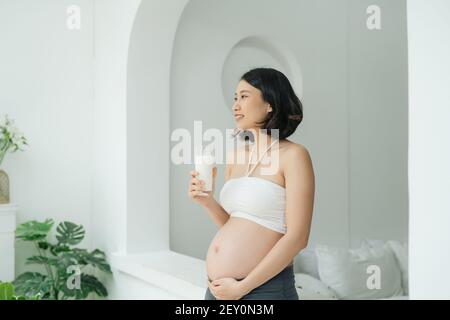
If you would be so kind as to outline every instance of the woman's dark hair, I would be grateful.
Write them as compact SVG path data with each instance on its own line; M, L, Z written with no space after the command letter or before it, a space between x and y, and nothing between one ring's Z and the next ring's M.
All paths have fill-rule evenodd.
M258 124L262 124L261 129L267 129L267 134L272 135L271 129L279 129L279 139L281 140L286 138L293 134L303 118L303 107L301 102L295 93L287 77L281 72L272 68L254 68L246 73L240 78L261 91L263 100L271 105L272 110L263 121Z

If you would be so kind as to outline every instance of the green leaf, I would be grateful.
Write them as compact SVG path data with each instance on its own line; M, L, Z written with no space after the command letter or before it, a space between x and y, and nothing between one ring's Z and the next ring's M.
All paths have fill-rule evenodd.
M37 294L33 296L30 296L28 300L41 300L42 296L42 294L40 293Z
M60 286L60 290L68 297L74 297L77 299L86 299L89 293L93 292L102 297L107 297L107 290L101 282L94 276L82 273L80 276L75 275L67 280ZM80 277L78 282L76 277Z
M46 241L39 241L38 243L38 247L41 249L46 250L50 249L48 250L55 256L56 256L61 252L66 252L71 250L69 246L62 244L58 244L54 245Z
M79 243L83 240L85 233L85 231L82 225L77 225L73 223L68 221L63 221L65 222L60 223L57 228L57 233L56 237L60 244L64 244L75 245Z
M22 295L26 297L34 296L40 293L43 297L50 296L51 292L52 281L49 277L39 273L35 272L25 272L16 278L13 282L17 295Z
M38 243L38 247L41 249L46 250L52 245L46 241L39 241Z
M27 258L26 263L27 264L42 264L55 265L58 263L58 259L52 257L38 256L34 256Z
M78 261L82 264L85 265L91 265L107 273L112 273L110 266L106 260L106 257L104 252L98 249L96 249L90 253L87 250L83 249L74 248L73 251L77 256Z
M56 256L60 253L64 252L68 252L72 250L71 249L69 246L62 244L57 243L59 244L55 245L51 245L50 248L50 252L55 256Z
M0 300L12 300L15 293L14 291L14 287L12 283L0 283Z
M43 294L39 293L33 296L26 297L22 295L15 295L11 298L14 300L41 300L42 295Z
M20 224L16 229L15 233L17 238L26 241L36 241L43 240L46 238L54 223L53 219L47 219L43 222L39 222L35 220Z

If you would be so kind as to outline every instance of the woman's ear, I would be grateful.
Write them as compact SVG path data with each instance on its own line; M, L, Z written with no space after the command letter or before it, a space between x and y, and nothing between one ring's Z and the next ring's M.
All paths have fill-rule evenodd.
M269 103L268 108L268 113L273 111L271 106L270 105Z

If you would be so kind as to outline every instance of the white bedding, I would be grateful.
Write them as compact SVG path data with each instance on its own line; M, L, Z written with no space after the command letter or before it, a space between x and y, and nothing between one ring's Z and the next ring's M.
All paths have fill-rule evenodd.
M300 300L359 299L402 300L408 300L408 270L407 243L394 240L384 241L385 240L363 239L360 249L348 249L318 245L313 248L309 247L301 251L296 261L296 270L295 275L296 287ZM364 285L368 276L367 267L378 266L383 275L380 279L381 285L379 290L364 290ZM360 267L364 263L364 268Z

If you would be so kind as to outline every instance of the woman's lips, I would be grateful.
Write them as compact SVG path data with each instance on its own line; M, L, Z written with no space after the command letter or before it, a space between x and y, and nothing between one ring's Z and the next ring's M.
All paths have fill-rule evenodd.
M234 118L235 116L235 120L239 120L243 118L245 116L241 115L235 115Z

